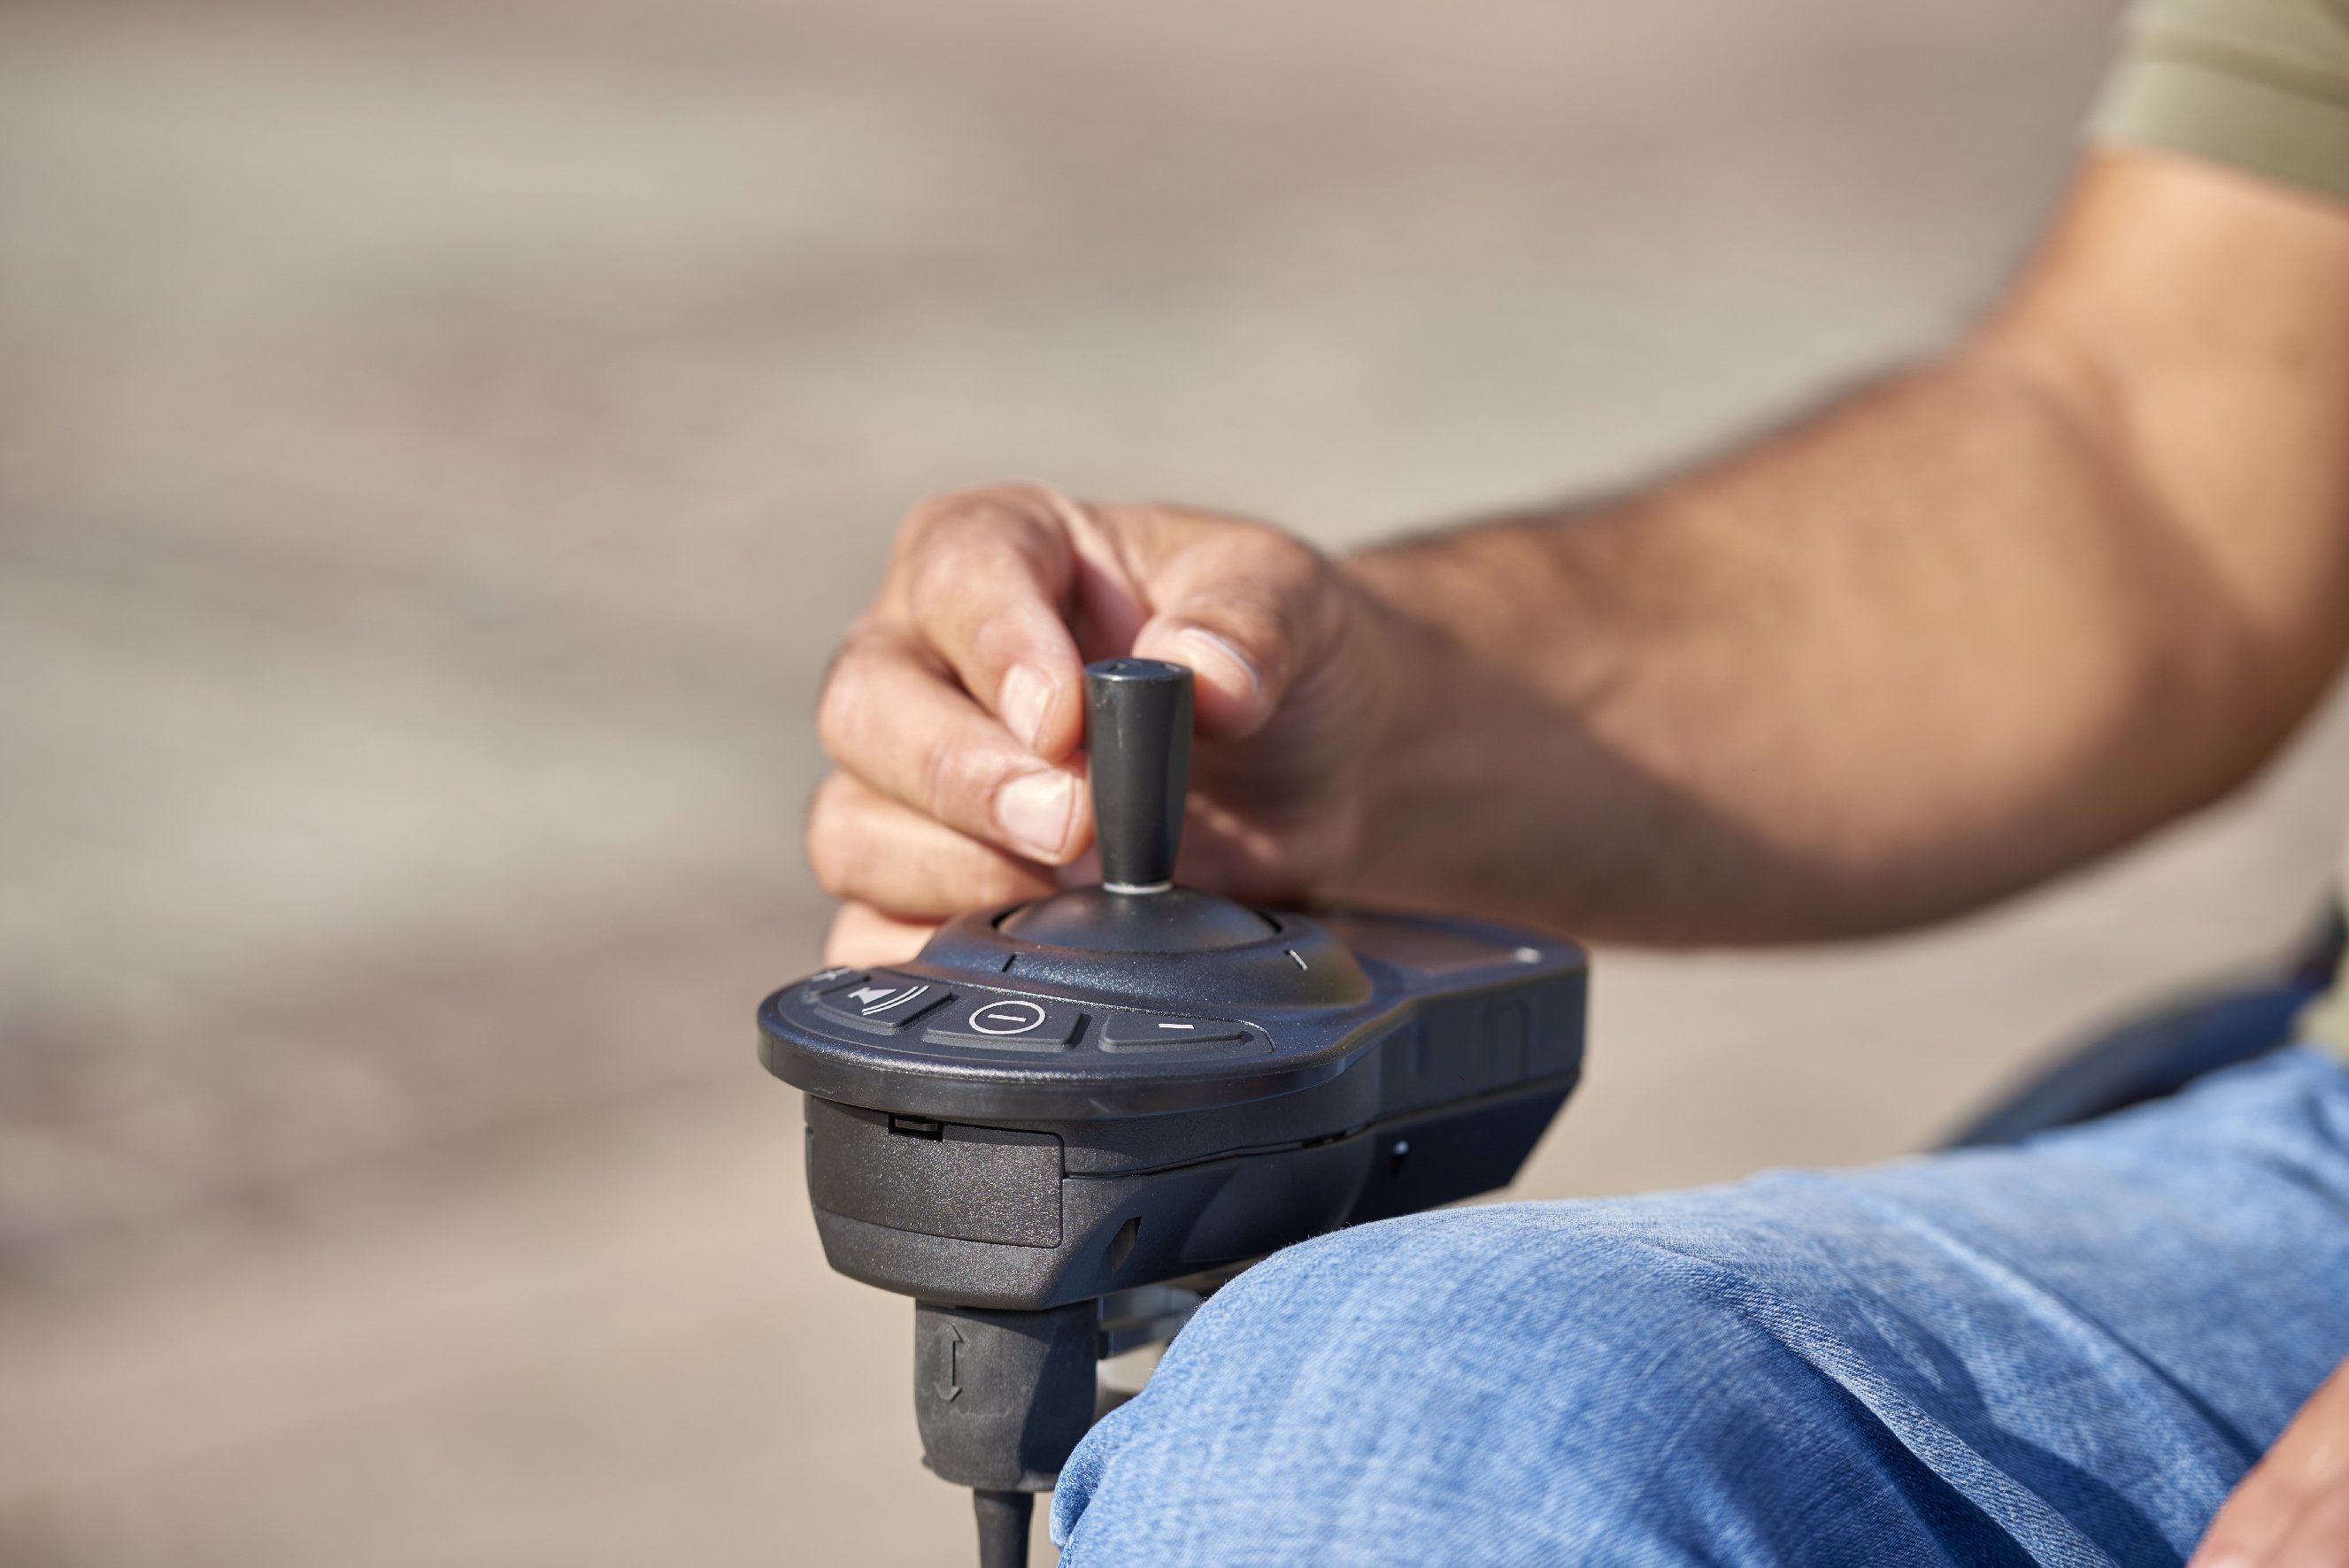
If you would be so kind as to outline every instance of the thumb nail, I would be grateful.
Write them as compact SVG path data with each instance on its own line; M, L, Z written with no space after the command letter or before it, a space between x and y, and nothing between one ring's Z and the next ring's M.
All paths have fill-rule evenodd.
M1223 676L1216 683L1226 686L1240 685L1253 695L1262 692L1262 677L1253 660L1232 641L1219 634L1202 627L1185 627L1173 639L1191 655L1194 669L1211 676L1218 674L1213 665L1221 665Z

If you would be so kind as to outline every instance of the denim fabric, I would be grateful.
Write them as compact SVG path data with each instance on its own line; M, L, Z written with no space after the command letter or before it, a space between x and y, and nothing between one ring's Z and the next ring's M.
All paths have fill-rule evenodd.
M1850 1173L1778 1171L1723 1188L1624 1200L1515 1203L1414 1216L1330 1235L1276 1254L1215 1296L1181 1334L1145 1391L1093 1429L1063 1471L1051 1518L1065 1568L1258 1564L2179 1564L2227 1492L2349 1346L2349 1075L2331 1058L2297 1047L2208 1079L2186 1095L2011 1150L1931 1157Z

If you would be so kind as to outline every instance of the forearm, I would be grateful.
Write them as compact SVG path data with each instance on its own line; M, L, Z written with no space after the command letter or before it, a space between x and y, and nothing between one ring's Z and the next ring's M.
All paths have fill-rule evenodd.
M1964 910L2088 859L2223 792L2269 756L2322 689L2343 640L2338 465L2282 498L2229 489L2230 469L2147 462L2147 415L2202 432L2191 410L2114 387L2109 366L2028 323L1996 326L1944 360L1891 378L1710 468L1611 505L1512 519L1363 553L1347 566L1388 628L1394 696L1358 851L1332 892L1506 913L1599 937L1667 942L1795 940L1884 930ZM2266 449L2264 385L2229 403L2241 447L2225 460L2256 467ZM2285 406L2341 407L2330 380Z
M831 948L837 962L889 962L947 914L1048 892L1090 841L1081 799L1081 660L1124 651L1195 669L1196 738L1181 876L1263 903L1323 896L1486 911L1600 938L1678 942L1790 940L1878 931L1961 910L2078 862L2212 797L2256 769L2323 689L2349 634L2349 210L2172 160L2097 158L2016 297L1967 345L1702 469L1611 504L1503 521L1332 562L1270 525L1163 504L1081 502L1039 485L997 485L929 498L907 517L881 593L830 671L819 718L836 771L811 811L810 851L825 886L850 903Z
M2227 782L2227 762L2248 744L2224 693L2241 651L2214 624L2209 636L2171 636L2177 617L2204 615L2198 562L2136 516L2144 505L2046 392L2007 366L1970 356L1894 378L1719 467L1629 500L1566 515L1522 517L1369 553L1350 563L1410 655L1396 661L1401 690L1355 891L1493 905L1599 935L1675 942L1816 936L1900 924L1965 907L2104 848ZM2169 745L2178 722L2209 730L2199 745ZM1431 820L1457 825L1434 839L1404 829Z

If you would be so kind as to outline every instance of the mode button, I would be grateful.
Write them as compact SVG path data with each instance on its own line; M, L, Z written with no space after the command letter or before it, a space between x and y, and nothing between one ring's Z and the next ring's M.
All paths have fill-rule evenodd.
M939 1015L926 1032L925 1038L941 1043L1024 1049L1056 1050L1067 1047L1083 1024L1083 1013L1073 1006L1023 997L976 995Z

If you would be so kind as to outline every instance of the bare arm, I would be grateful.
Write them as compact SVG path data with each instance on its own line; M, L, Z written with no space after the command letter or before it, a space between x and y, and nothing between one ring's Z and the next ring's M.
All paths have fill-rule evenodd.
M2322 693L2349 640L2349 211L2178 159L2113 155L2087 169L2047 250L1998 317L1942 359L1881 383L1688 478L1608 506L1503 521L1365 553L1347 569L1398 622L1402 730L1380 749L1359 857L1335 879L1347 892L1508 913L1595 935L1670 942L1797 939L1876 931L1960 911L2078 863L2225 792L2266 759Z
M2319 696L2349 643L2349 211L2185 160L2134 154L2093 160L2041 258L1998 315L1953 350L1686 477L1610 504L1462 529L1332 563L1266 525L1167 507L1083 504L1033 485L934 497L909 518L880 597L836 661L822 708L825 742L841 766L814 803L809 845L820 877L847 902L830 944L839 962L902 958L943 915L1048 890L1084 851L1078 661L1131 650L1196 667L1200 740L1180 876L1262 900L1341 894L1506 913L1595 936L1674 942L1784 940L1878 931L1964 909L2076 864L2223 793L2260 767ZM2349 1564L2349 1369L2315 1398L2222 1512L2196 1563Z
M2092 160L2043 254L1998 315L1951 351L1678 480L1610 503L1458 530L1332 563L1267 525L1164 506L1081 503L1032 485L933 497L909 518L879 598L835 661L821 715L839 769L818 794L808 839L819 877L846 902L832 953L867 963L905 954L947 913L1048 891L1088 847L1078 698L1081 660L1130 651L1192 663L1200 679L1194 811L1178 875L1257 900L1347 896L1505 913L1589 936L1673 943L1787 940L1879 931L1964 909L2085 861L2220 794L2258 769L2319 696L2349 641L2349 211L2184 160L2131 154Z

